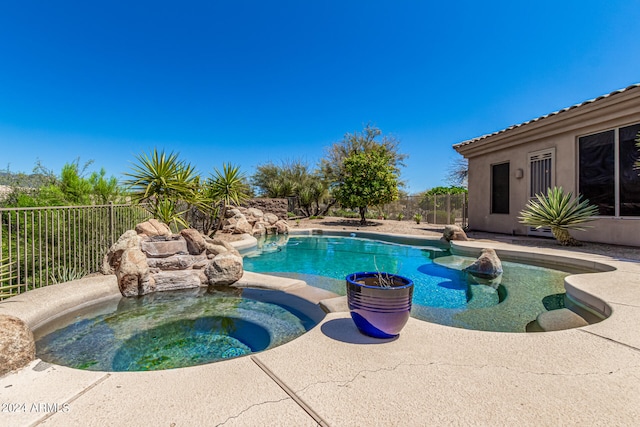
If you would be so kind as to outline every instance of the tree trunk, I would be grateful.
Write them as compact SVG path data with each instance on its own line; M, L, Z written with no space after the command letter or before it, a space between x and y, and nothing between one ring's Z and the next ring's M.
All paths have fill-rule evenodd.
M327 214L332 206L336 203L336 199L332 200L326 205L326 207L318 214L323 216Z
M217 228L218 231L222 230L224 221L225 219L227 208L226 202L225 204L223 201L222 205L222 209L221 209L219 222Z
M360 217L360 224L364 226L365 224L366 226L366 217L367 207L359 207Z
M559 227L551 227L552 233L561 246L581 246L582 244L571 236L567 230Z

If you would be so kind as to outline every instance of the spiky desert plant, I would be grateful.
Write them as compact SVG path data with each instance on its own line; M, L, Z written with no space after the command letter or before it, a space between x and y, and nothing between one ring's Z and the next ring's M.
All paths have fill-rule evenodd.
M224 163L221 171L216 168L213 174L207 183L208 195L214 201L221 203L222 207L220 213L219 229L221 229L228 206L232 204L238 206L249 198L244 181L244 175L240 172L240 168L229 163Z
M50 279L53 284L63 283L71 281L80 279L86 276L87 272L81 268L62 266L57 268L50 271L49 275Z
M547 194L536 194L536 198L529 201L518 217L520 222L538 229L542 227L549 227L557 241L564 246L578 246L582 244L569 234L569 229L585 231L585 227L579 224L594 220L594 216L598 215L598 206L591 205L587 199L581 201L581 195L574 199L571 192L565 194L561 186L548 189Z
M128 178L124 183L130 187L133 202L145 203L150 213L157 219L168 224L174 224L174 228L180 225L186 227L188 224L184 215L190 205L195 206L199 209L206 211L209 207L208 201L202 197L199 190L200 179L193 166L179 159L177 152L167 154L163 151L154 150L150 153L137 156L138 164L133 165L131 172L123 174Z

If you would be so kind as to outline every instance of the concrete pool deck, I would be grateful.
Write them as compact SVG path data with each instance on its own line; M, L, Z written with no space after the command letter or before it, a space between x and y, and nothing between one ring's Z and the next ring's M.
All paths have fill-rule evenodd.
M173 370L144 372L90 372L34 361L28 366L0 377L0 426L44 425L63 426L147 425L186 426L285 426L442 425L637 425L640 411L640 262L556 249L523 247L496 241L454 242L454 253L473 254L485 247L494 247L503 256L570 262L612 271L569 276L566 281L567 290L582 301L611 314L607 320L586 327L545 333L500 333L458 329L425 322L411 318L397 340L378 340L360 335L347 312L331 312L319 326L285 345L254 355L211 364ZM74 282L36 290L0 303L0 313L16 315L34 327L53 313L118 293L114 276L86 279L93 284L80 288ZM274 286L317 302L329 295L295 280L272 278ZM270 286L269 280L247 272L242 282Z

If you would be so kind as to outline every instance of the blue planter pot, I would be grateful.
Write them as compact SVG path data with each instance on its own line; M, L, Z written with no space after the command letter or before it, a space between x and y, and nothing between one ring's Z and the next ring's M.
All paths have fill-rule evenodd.
M381 273L384 277L390 280L390 287L377 286L379 273L375 272L359 272L348 275L346 279L348 305L350 310L351 316L359 330L366 335L378 338L392 338L397 336L408 320L411 310L413 291L413 281L403 276Z

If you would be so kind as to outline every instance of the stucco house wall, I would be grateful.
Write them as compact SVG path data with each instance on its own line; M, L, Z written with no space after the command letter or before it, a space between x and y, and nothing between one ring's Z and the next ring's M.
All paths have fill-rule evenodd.
M579 166L578 137L640 123L640 85L634 85L627 88L498 132L456 144L453 148L469 160L469 229L520 235L529 234L529 228L519 223L517 217L528 201L531 178L529 154L548 149L555 150L552 165L552 185L560 186L576 195L578 191L578 170ZM571 231L577 239L584 241L640 246L640 216L632 217L600 217L587 225L593 226L586 231ZM492 165L509 162L509 214L491 214L491 175Z

